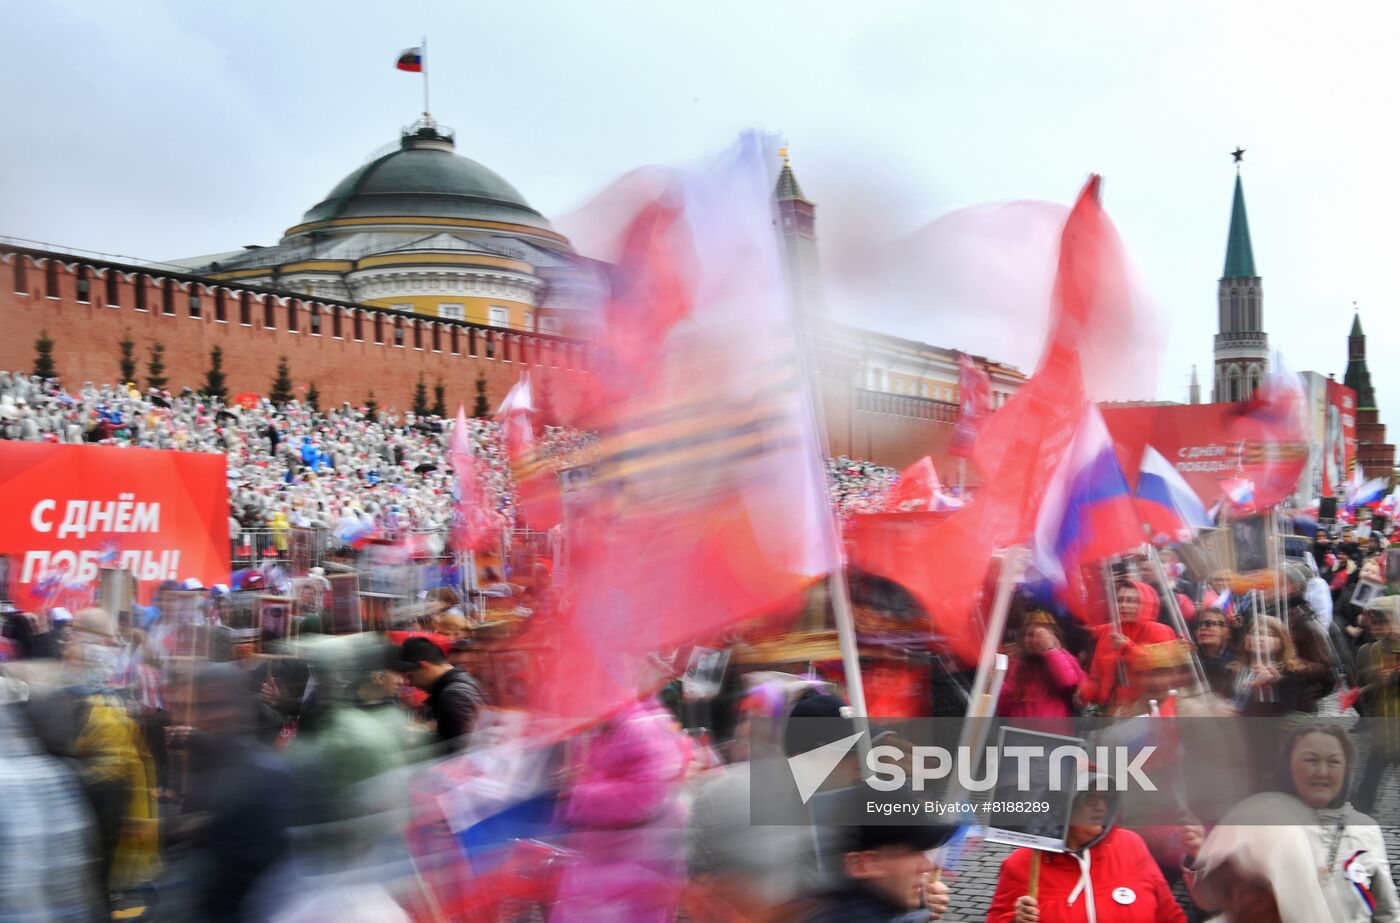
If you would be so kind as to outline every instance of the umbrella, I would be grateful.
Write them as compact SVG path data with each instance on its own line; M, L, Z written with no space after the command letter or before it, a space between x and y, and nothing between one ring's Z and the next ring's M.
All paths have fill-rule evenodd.
M415 473L426 474L439 469L438 466L430 463L423 463L414 468Z
M1296 516L1291 518L1291 527L1294 534L1304 535L1314 539L1321 527L1315 519L1301 516Z

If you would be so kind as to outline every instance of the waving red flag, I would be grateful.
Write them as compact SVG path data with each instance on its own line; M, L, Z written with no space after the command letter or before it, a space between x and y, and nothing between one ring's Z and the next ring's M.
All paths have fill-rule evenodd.
M967 662L975 662L982 641L974 614L993 555L998 549L1027 541L1053 474L1071 445L1086 403L1079 353L1109 348L1102 340L1120 326L1111 316L1131 302L1120 242L1099 201L1099 176L1091 176L1064 225L1052 302L1052 328L1038 369L1025 386L987 420L975 445L974 459L985 481L971 504L916 534L903 536L905 552L898 557L866 554L857 544L852 563L898 582L911 591L934 619L935 629L955 655Z
M835 532L815 432L768 201L772 159L752 135L713 169L684 177L677 190L680 213L643 219L670 223L668 231L634 235L645 239L643 263L629 268L654 297L675 299L644 337L653 344L648 355L616 349L613 356L633 355L650 364L613 403L600 408L597 458L571 503L563 609L533 636L547 651L533 705L565 728L597 719L634 700L639 690L661 677L648 666L653 652L673 651L698 639L719 637L733 623L772 612L836 566ZM671 246L695 249L692 272L677 273ZM607 312L608 324L637 315L629 308ZM631 342L632 332L617 340L610 328L599 337L604 342Z

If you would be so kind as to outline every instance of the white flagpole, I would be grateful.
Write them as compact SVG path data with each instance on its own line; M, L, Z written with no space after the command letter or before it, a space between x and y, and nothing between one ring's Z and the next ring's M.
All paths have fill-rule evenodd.
M426 62L427 58L427 40L425 35L422 40L420 60L422 65L424 99L424 118L430 118L429 93L428 66Z

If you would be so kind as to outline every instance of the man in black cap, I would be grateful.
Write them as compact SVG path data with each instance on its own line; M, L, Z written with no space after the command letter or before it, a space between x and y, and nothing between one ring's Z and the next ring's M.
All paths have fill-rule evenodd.
M419 636L406 639L400 648L400 662L397 669L412 685L428 694L427 705L435 720L438 740L459 747L464 746L476 720L479 709L484 702L484 697L477 683L470 675L448 663L441 649L431 639Z
M896 824L867 821L900 817L919 818L922 801L907 789L883 793L863 783L858 748L852 747L809 800L820 878L828 888L817 897L810 912L802 916L803 923L836 923L840 921L875 921L885 923L921 923L941 917L948 907L947 885L927 880L936 867L926 853L950 840L957 827L934 824ZM861 729L843 700L828 694L810 694L793 706L784 730L784 750L789 759L842 739ZM896 742L891 731L872 726L868 729L874 744Z
M939 919L948 910L948 887L940 881L929 881L936 867L929 852L949 841L957 827L938 824L921 824L917 822L900 824L871 823L832 828L839 863L831 889L818 896L811 910L801 918L804 923L913 923ZM891 816L912 816L908 809L917 806L913 794L905 790L882 794L863 786L850 794L850 810L870 815L870 801L882 801ZM886 816L882 810L875 816Z

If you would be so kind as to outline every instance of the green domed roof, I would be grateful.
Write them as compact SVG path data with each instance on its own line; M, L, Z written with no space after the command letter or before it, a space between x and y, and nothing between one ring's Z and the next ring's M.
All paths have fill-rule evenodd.
M548 223L508 181L481 164L455 153L451 132L425 120L404 131L400 147L359 167L337 184L327 197L304 215L303 224L342 218L386 217L437 217L507 222L548 229Z

